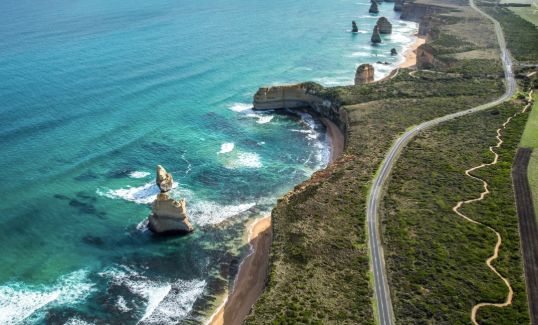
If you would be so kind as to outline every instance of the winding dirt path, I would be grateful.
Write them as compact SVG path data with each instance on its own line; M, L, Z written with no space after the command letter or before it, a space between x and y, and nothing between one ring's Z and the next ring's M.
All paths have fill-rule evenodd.
M471 311L471 319L473 324L478 325L476 318L477 312L481 307L490 306L502 308L511 305L513 297L513 290L509 281L509 280L501 275L491 263L498 258L500 246L502 245L502 236L493 228L468 217L458 210L464 205L483 200L490 192L486 181L478 177L471 174L472 172L485 167L497 164L499 156L495 149L498 149L503 143L502 136L502 132L513 118L518 115L526 112L530 105L526 105L522 111L516 113L508 118L497 131L497 144L488 148L494 154L494 158L492 162L480 165L469 169L464 172L469 177L470 177L483 183L484 191L480 193L479 197L472 199L458 202L453 208L454 212L466 220L472 223L483 226L495 233L497 240L493 253L486 261L486 265L503 281L508 289L508 294L505 301L502 303L485 302L476 304Z

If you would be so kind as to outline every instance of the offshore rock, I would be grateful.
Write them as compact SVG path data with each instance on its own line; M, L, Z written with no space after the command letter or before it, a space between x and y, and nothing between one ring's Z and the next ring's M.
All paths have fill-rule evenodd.
M380 43L381 43L381 39L378 26L376 25L374 28L373 33L371 37L371 42L375 44Z
M369 13L379 13L378 4L377 2L373 0L369 9Z
M186 234L192 232L194 229L188 218L186 211L185 200L176 201L166 193L160 193L152 204L152 213L149 217L148 227L153 233L166 235L171 234Z
M352 21L352 31L353 33L357 33L358 32L358 28L355 21Z
M149 217L148 228L153 232L157 234L184 234L192 232L194 229L189 220L187 214L184 200L177 201L170 197L167 192L171 190L173 185L173 176L165 170L161 165L158 165L156 169L156 182L159 187L161 192L152 204L152 212Z
M171 190L173 185L173 179L172 175L165 170L161 165L158 165L156 169L156 183L160 189L161 192L167 192Z
M357 85L369 83L374 81L374 67L370 64L362 64L357 68L354 81L356 86Z
M381 34L391 34L392 32L392 25L386 17L382 17L380 18L379 18L376 24L377 28L378 27L380 35Z
M403 8L404 0L395 0L394 7L394 11L402 11Z
M390 54L393 56L398 54L397 50L394 48L392 48Z

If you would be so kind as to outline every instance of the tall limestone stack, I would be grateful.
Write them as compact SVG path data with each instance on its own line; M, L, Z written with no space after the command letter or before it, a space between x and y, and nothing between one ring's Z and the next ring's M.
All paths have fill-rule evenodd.
M176 201L167 193L172 189L173 183L173 176L165 170L162 166L158 165L156 171L156 183L160 190L160 192L155 200L152 204L152 212L149 218L148 228L153 232L157 234L186 234L192 232L194 229L188 218L186 209L185 200Z
M374 67L370 64L362 64L357 68L355 78L355 85L365 84L368 83L373 82L374 78Z
M358 31L358 26L357 26L355 21L352 21L352 31L353 33L357 33Z
M400 12L401 10L402 12L404 0L395 0L394 7L394 11Z
M373 30L373 32L371 38L371 42L375 44L380 43L381 43L381 39L378 26L376 25Z
M369 9L369 13L379 13L378 4L375 0L374 1L373 0Z
M392 25L386 17L382 17L380 18L379 18L376 24L377 28L378 27L380 35L381 34L391 34L392 32Z

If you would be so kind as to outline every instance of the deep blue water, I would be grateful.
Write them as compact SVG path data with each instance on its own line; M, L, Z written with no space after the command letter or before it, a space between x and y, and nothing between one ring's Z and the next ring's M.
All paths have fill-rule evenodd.
M328 163L328 149L323 127L307 115L296 118L272 113L258 114L248 108L258 86L312 80L328 86L353 82L355 67L364 62L389 61L391 66L375 64L379 80L403 58L388 55L393 46L400 52L413 40L416 24L398 20L390 2L380 5L381 13L393 22L394 32L379 46L370 46L369 37L377 16L367 14L369 0L311 1L207 0L193 1L175 0L128 1L108 0L64 0L50 1L4 0L0 1L0 237L0 324L32 323L149 323L162 324L204 320L204 312L215 303L214 296L227 288L248 248L244 242L245 221L268 213L279 197ZM190 216L197 232L182 238L155 239L142 225L157 189L153 182L155 165L165 165L179 184L173 195L186 198ZM361 33L350 34L351 19L357 21Z

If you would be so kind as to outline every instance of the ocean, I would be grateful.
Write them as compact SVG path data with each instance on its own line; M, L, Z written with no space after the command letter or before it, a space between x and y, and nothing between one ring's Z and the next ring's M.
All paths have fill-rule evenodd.
M389 55L393 46L401 54L414 39L417 24L399 20L392 3L381 3L379 15L368 15L369 0L310 1L208 0L191 1L179 0L120 1L116 0L1 0L0 5L0 248L0 324L158 324L203 322L230 285L249 247L245 242L245 222L269 213L279 197L329 163L329 148L323 125L307 114L291 115L251 111L252 96L260 86L313 80L327 86L351 84L358 64L388 61L390 65L376 64L376 79L382 78L404 58ZM186 198L189 216L197 231L185 237L160 238L152 235L143 225L158 190L153 180L157 163L171 171L177 184L172 193L177 198ZM382 45L372 46L369 41L376 18L385 15L393 24L393 34L384 36ZM352 19L358 23L359 33L350 33Z

